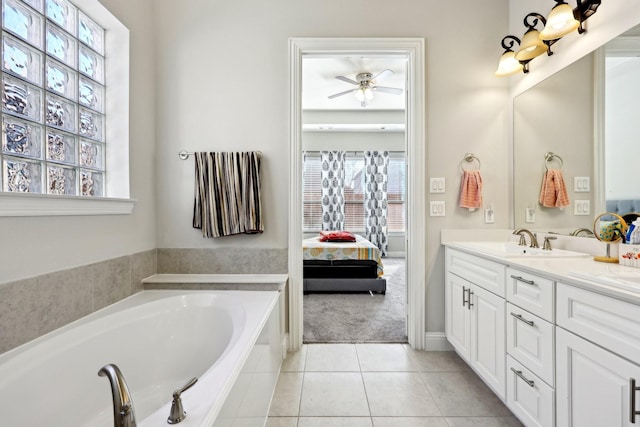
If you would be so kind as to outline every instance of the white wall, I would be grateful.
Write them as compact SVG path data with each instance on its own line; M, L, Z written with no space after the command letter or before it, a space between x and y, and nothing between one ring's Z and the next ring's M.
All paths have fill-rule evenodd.
M447 201L447 217L428 219L428 229L411 231L427 234L428 246L424 259L428 266L427 327L430 331L444 331L443 252L439 245L441 228L471 228L484 226L481 213L471 213L456 208L460 175L459 164L467 150L475 153L482 159L486 200L495 203L496 223L490 227L504 228L508 225L509 207L507 156L507 116L508 82L493 77L500 50L499 41L507 30L508 0L495 0L454 2L401 0L391 3L381 0L339 2L334 0L315 2L288 0L270 2L186 0L178 3L168 0L155 0L154 5L157 38L158 100L158 169L164 172L158 174L158 247L211 247L240 246L287 248L289 123L288 102L288 38L296 37L422 37L426 39L427 158L424 162L428 175L447 178L447 192L434 198ZM191 226L193 183L193 160L180 161L176 153L183 148L189 150L261 150L264 154L263 184L264 188L265 232L257 236L239 236L221 239L204 239Z
M131 54L130 71L130 135L131 197L137 200L133 215L58 217L0 217L0 283L16 280L155 248L156 244L155 183L155 124L154 120L155 96L154 37L150 21L152 0L101 0L102 4L110 10L130 31L130 50Z

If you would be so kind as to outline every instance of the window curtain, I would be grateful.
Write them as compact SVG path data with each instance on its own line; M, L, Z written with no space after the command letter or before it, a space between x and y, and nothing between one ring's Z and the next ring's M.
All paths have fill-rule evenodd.
M344 185L345 167L344 163L345 151L321 151L321 158L322 198L322 229L326 231L344 230Z
M365 237L380 249L382 256L387 255L387 200L388 202L387 192L389 155L388 151L365 151L364 155L365 159L365 195L364 199L365 215Z

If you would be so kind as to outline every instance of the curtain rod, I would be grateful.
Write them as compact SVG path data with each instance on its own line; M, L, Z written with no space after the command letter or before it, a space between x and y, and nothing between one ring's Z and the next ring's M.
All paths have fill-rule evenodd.
M386 151L390 153L396 154L401 153L406 154L406 151L402 150L345 150L345 153L359 153L366 151ZM322 151L318 150L304 150L303 153L319 154ZM324 151L332 151L330 150L321 150Z

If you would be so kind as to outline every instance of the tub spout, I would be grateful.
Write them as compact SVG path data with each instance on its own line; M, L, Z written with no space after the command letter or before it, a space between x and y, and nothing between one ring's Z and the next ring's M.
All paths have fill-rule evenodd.
M114 427L136 427L134 408L130 393L123 375L118 367L114 364L107 364L98 371L98 376L105 376L109 379L111 386L113 401L114 423Z

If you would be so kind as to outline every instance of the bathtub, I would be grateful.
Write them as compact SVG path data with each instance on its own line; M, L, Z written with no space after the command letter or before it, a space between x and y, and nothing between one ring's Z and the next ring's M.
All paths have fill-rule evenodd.
M141 292L17 348L0 355L0 399L2 412L0 424L13 427L56 426L113 426L113 413L111 389L108 379L96 375L99 369L110 362L119 365L131 393L137 422L140 427L155 427L167 425L173 390L178 389L194 376L199 381L182 395L182 402L188 417L179 426L221 426L240 416L252 417L255 425L263 425L282 357L279 339L280 329L278 303L279 293L275 291L180 291L162 290ZM242 402L248 390L262 390L261 403L257 403L259 397L253 396L251 402Z

